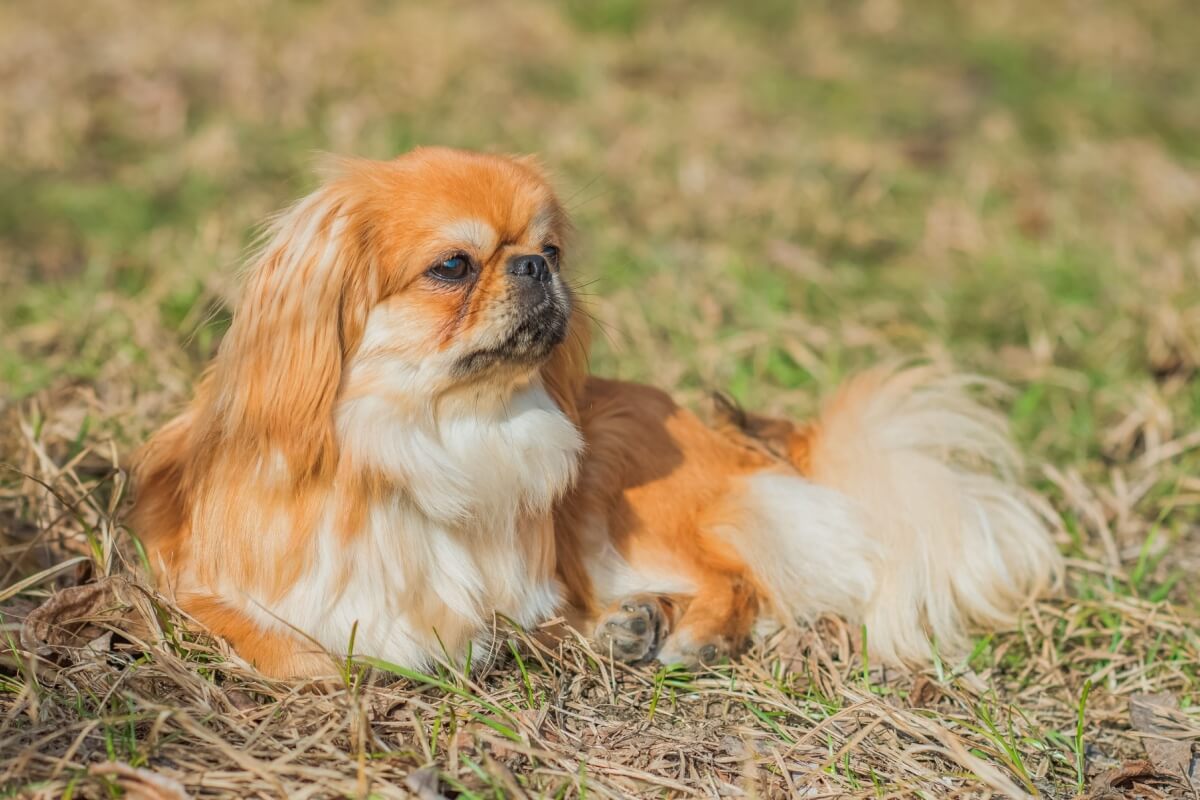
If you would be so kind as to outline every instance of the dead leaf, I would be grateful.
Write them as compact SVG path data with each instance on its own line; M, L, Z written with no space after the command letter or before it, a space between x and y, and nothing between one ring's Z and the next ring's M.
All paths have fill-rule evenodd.
M1101 774L1093 782L1088 792L1081 796L1076 800L1124 800L1127 796L1123 787L1128 788L1140 779L1154 778L1159 775L1149 761L1141 760L1126 763L1119 767ZM1138 785L1139 791L1144 787Z
M225 691L225 696L232 707L240 711L248 711L260 707L261 703L254 698L250 693L236 689L229 689Z
M914 680L908 698L910 706L914 708L929 708L940 698L942 693L940 688L936 683L925 676L919 674Z
M1142 734L1142 743L1150 762L1159 773L1180 777L1195 788L1198 768L1193 757L1191 741L1199 732L1189 728L1187 719L1178 712L1178 699L1174 694L1167 692L1155 694L1134 694L1129 701L1130 718L1133 729Z
M189 796L181 783L174 779L144 768L135 768L122 762L107 762L91 765L88 771L91 776L113 776L129 800L188 800Z
M126 631L134 638L147 638L150 632L146 615L134 609L149 602L144 591L122 578L110 577L96 582L67 588L56 593L26 616L20 632L21 645L27 651L43 656L64 648L95 651L99 646L107 651L111 645L111 628Z
M1148 760L1129 761L1117 768L1103 773L1096 778L1087 792L1075 800L1125 800L1136 797L1140 800L1157 800L1161 798L1180 798L1185 796L1183 779L1179 776L1161 772Z

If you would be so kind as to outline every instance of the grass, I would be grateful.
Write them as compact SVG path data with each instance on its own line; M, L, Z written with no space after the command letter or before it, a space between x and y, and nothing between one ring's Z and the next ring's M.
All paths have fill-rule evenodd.
M1097 771L1143 754L1126 709L1133 692L1173 691L1188 714L1197 697L1200 541L1200 82L1192 8L1182 0L1076 5L1033 2L705 2L614 0L488 4L101 2L83 14L62 0L0 7L0 550L5 640L0 671L0 794L43 797L131 795L147 774L104 771L103 762L125 762L206 796L491 797L746 796L1070 796L1090 786ZM568 200L580 232L571 264L599 326L595 371L658 383L695 408L716 387L765 412L804 416L846 373L882 359L913 354L948 360L1011 384L1007 408L1070 569L1064 592L1032 608L1016 629L980 636L971 658L908 675L869 664L865 634L832 620L763 643L740 662L700 676L621 667L573 639L552 648L519 635L516 657L475 682L450 673L420 677L348 662L340 684L314 688L263 680L152 596L121 592L82 648L22 641L19 616L65 586L135 571L139 556L121 521L128 454L182 403L225 328L243 251L261 219L311 187L318 150L386 157L419 142L540 153Z

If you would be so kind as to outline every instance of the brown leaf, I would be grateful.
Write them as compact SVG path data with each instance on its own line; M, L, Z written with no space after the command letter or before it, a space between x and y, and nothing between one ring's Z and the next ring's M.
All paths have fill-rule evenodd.
M91 776L113 776L129 800L188 800L189 796L181 783L174 779L147 769L133 767L122 762L107 762L90 765L88 772Z
M225 691L225 696L232 707L242 711L246 711L258 708L261 704L250 693L236 689L229 689Z
M1150 779L1158 777L1158 773L1150 762L1145 760L1127 762L1119 767L1101 774L1093 782L1088 792L1080 796L1077 800L1124 800L1127 793L1123 790L1141 779Z
M935 704L942 694L940 687L933 681L922 675L918 675L914 680L908 698L910 706L914 708L928 708Z
M147 597L141 590L122 578L108 577L96 582L68 588L56 593L25 617L20 634L21 645L27 651L41 655L47 655L61 648L84 649L109 641L102 637L114 627L127 632L134 637L145 638L149 631L145 614L137 613L134 607L147 603Z
M1192 744L1189 739L1174 738L1180 735L1196 735L1195 731L1189 731L1177 718L1178 699L1173 693L1166 692L1157 694L1134 694L1129 701L1130 718L1133 729L1143 734L1142 743L1150 762L1159 773L1182 777L1190 783L1193 779L1193 767Z
M1088 791L1084 795L1080 795L1076 800L1126 800L1126 798L1139 798L1139 800L1155 800L1159 798L1177 798L1185 796L1183 779L1179 775L1161 772L1148 760L1129 761L1119 767L1100 774L1092 783Z

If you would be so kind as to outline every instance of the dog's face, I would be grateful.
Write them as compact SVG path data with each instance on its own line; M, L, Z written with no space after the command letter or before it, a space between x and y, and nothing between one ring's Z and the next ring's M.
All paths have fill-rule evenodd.
M370 396L401 406L429 409L457 397L472 408L490 398L502 405L514 389L540 376L550 393L571 413L574 384L585 374L586 330L572 326L571 292L561 273L568 221L562 206L535 165L527 160L438 148L420 148L389 162L348 160L324 184L277 219L251 273L210 381L224 425L254 449L265 443L292 453L302 463L329 451L330 422L337 403Z
M570 292L560 273L567 222L557 198L534 167L522 161L450 150L420 150L353 175L348 184L359 197L355 217L360 240L365 242L380 270L381 292L368 314L363 335L353 356L357 365L386 360L427 388L444 391L457 385L517 380L539 367L567 334L571 308Z

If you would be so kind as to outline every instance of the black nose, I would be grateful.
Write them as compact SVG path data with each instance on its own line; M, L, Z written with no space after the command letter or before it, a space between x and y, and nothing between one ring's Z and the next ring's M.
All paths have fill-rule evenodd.
M513 276L531 277L540 282L544 282L550 279L551 273L548 263L542 255L518 255L511 258L508 263L508 272Z

